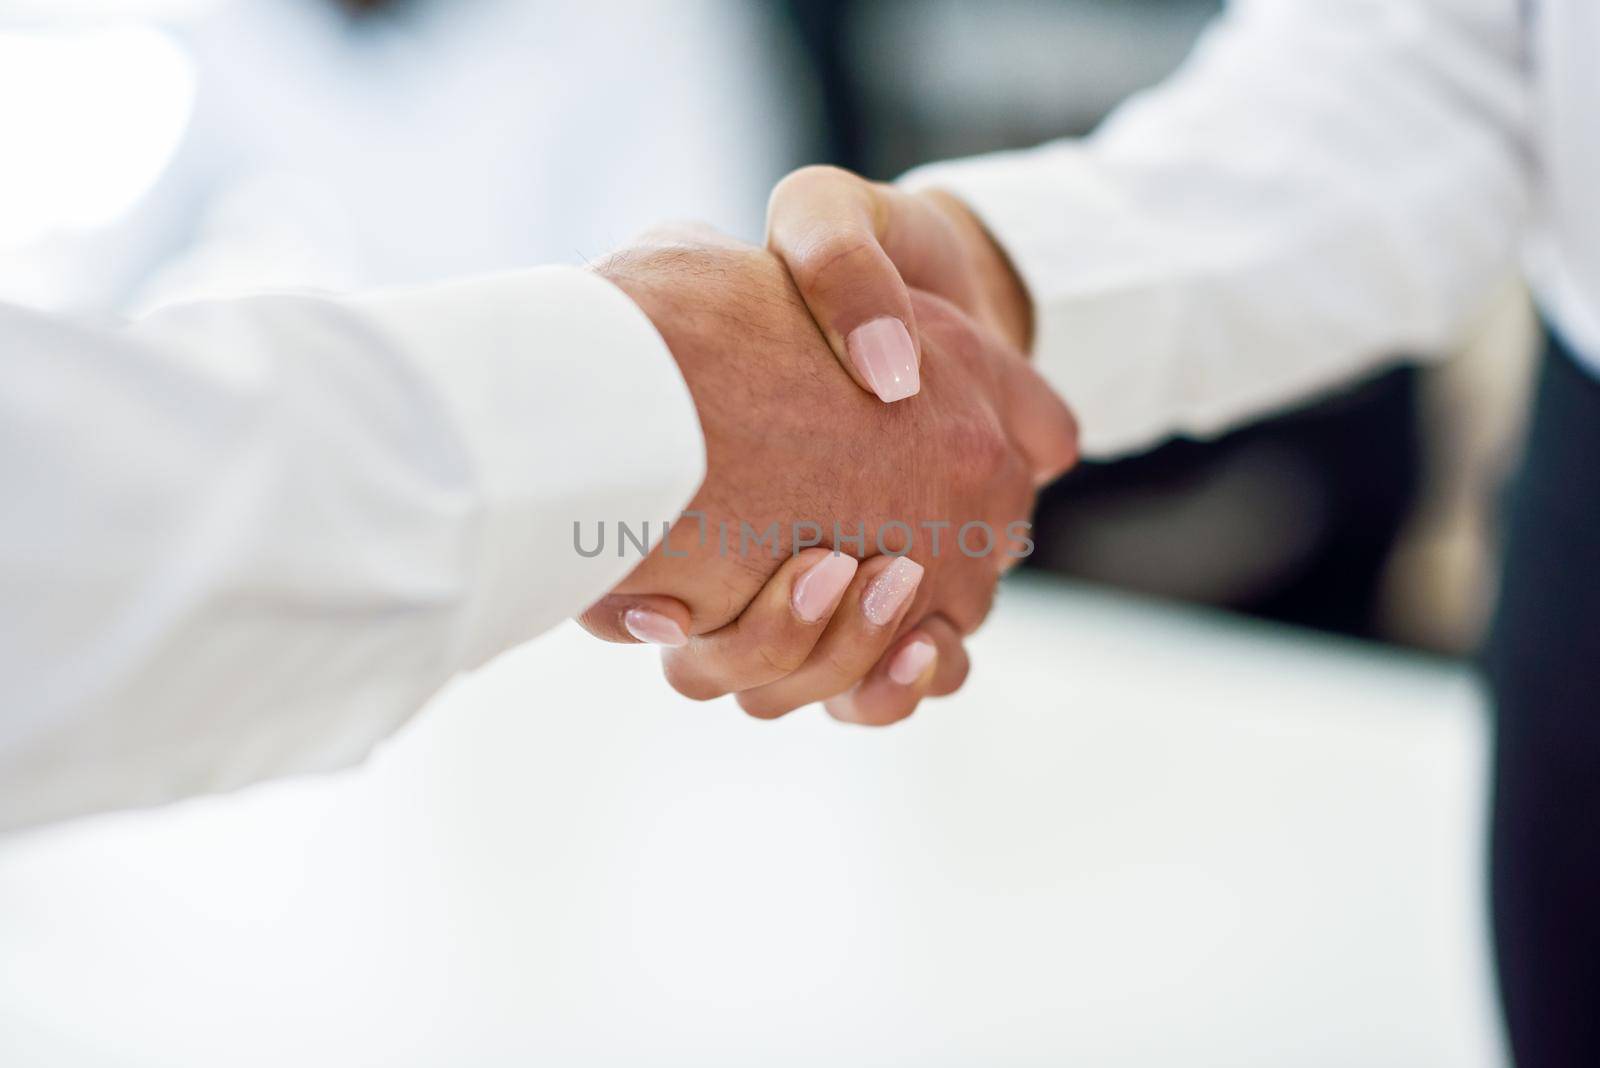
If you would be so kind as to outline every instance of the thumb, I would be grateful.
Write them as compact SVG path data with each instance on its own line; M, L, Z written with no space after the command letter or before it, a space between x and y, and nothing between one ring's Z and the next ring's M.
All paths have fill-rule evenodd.
M920 349L909 294L901 273L882 244L893 191L836 168L816 166L794 171L776 186L768 205L768 248L785 263L813 318L846 371L864 389L891 403L914 395L920 390Z

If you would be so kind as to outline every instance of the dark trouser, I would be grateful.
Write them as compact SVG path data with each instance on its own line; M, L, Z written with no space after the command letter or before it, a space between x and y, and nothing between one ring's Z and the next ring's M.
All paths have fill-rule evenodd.
M1515 1062L1521 1068L1600 1066L1600 382L1578 367L1559 343L1553 343L1545 361L1524 468L1514 486L1501 598L1486 657L1497 717L1493 781L1492 864L1493 920L1501 988Z

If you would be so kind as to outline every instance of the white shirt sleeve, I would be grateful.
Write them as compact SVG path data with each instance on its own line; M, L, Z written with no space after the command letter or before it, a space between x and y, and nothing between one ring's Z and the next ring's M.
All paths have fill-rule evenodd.
M1144 448L1173 433L1206 436L1345 382L1392 356L1436 354L1458 342L1475 310L1510 273L1528 196L1527 96L1517 0L1257 0L1233 3L1181 70L1163 86L1126 104L1091 138L923 168L904 179L914 187L945 187L968 202L1011 256L1036 305L1036 361L1080 416L1085 453L1102 457Z
M621 579L638 560L576 553L573 525L672 519L704 477L703 445L693 405L670 353L643 313L610 283L577 268L554 268L358 298L274 296L173 307L120 330L92 329L0 306L0 700L0 828L225 789L270 776L338 767L359 760L449 679L582 609Z

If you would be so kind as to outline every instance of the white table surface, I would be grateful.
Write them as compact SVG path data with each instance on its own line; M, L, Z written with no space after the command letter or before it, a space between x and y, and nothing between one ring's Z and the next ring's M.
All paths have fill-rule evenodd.
M838 726L813 709L773 724L747 720L728 702L694 706L666 690L648 650L601 646L569 627L455 685L367 766L355 772L0 840L0 1064L214 1066L727 1065L1452 1066L1500 1065L1481 893L1484 730L1480 695L1465 668L1036 580L1011 585L976 645L968 690L888 732Z

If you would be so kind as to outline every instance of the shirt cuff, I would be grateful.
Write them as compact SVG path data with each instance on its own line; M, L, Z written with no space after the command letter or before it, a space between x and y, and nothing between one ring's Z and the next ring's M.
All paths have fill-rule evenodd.
M666 344L646 316L623 292L593 273L573 267L554 267L357 298L348 303L396 343L442 401L473 468L478 507L471 542L474 575L456 665L468 669L581 611L624 578L640 559L617 552L585 556L577 550L579 530L591 548L597 524L647 529L650 546L692 498L705 476L704 444L691 395Z

